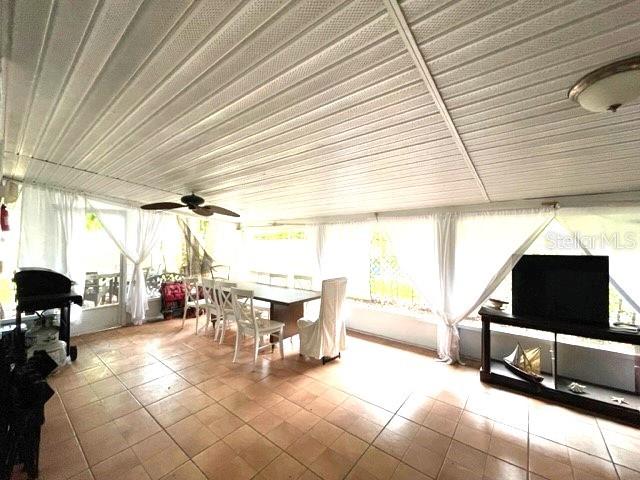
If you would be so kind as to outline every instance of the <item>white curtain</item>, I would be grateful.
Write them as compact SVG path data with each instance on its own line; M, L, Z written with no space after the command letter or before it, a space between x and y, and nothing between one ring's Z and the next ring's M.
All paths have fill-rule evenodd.
M67 275L75 283L74 290L82 295L84 291L85 273L81 252L84 244L85 221L85 198L77 194L25 183L22 190L22 200L18 262L18 268L35 267L48 268ZM78 325L81 320L81 308L74 305L71 310L71 322Z
M605 255L609 257L609 270L611 282L621 295L636 311L640 311L640 283L637 278L640 270L640 206L618 206L610 207L584 208L569 208L560 210L557 217L559 222L571 233L571 238L556 239L563 242L558 248L578 248L588 255Z
M436 228L437 224L435 215L418 217L412 219L388 220L381 222L380 226L387 235L401 271L408 277L412 285L429 305L433 305L435 301L435 293L441 290L440 283L439 250L436 244Z
M347 278L347 295L351 297L369 299L370 295L369 277L370 261L370 249L372 230L372 223L345 223L341 224L327 224L318 226L317 235L317 257L321 279L326 279L343 277Z
M90 206L98 218L106 232L122 253L133 265L133 271L132 278L127 290L126 309L130 314L134 324L138 325L144 322L148 305L147 290L143 271L141 266L160 238L161 214L140 209L121 209L90 202Z
M553 219L553 211L545 209L477 212L445 212L410 220L390 222L385 225L401 269L412 279L414 286L441 320L438 330L438 354L441 359L450 363L460 361L458 324L479 306L506 276L531 244Z

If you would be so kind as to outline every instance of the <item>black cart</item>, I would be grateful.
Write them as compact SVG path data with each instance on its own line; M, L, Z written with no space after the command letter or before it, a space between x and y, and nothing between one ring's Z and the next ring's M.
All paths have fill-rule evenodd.
M59 339L66 343L66 354L74 361L77 357L77 347L70 345L70 313L72 304L82 306L83 298L72 290L73 282L67 276L49 269L39 268L24 268L16 272L13 280L16 284L16 332L21 332L21 317L23 313L28 314L51 309L60 309ZM26 353L23 333L18 333L15 337L18 343L16 350L24 353L26 361Z

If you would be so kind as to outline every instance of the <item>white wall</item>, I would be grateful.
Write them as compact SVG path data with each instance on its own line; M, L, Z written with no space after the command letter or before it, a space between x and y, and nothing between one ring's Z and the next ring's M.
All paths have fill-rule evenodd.
M100 331L119 326L121 325L120 318L120 305L107 305L83 310L80 323L71 325L71 332L72 336Z
M350 313L347 326L352 329L380 337L386 338L413 345L435 350L437 334L435 321L429 322L418 316L389 312L380 307L373 305L367 305L360 302L350 302Z

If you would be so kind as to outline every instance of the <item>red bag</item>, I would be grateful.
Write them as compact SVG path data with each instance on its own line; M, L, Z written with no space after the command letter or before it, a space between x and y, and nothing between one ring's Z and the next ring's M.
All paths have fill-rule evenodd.
M182 316L182 309L184 305L184 290L182 282L164 282L161 286L161 298L163 315L165 319L174 318L174 315Z

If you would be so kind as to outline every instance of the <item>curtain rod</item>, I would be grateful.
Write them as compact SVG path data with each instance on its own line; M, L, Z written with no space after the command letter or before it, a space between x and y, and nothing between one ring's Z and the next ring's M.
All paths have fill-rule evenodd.
M526 208L548 207L558 209L580 207L594 207L612 205L640 206L640 190L631 190L633 191L599 193L535 198L518 200L510 200L487 203L425 208L393 211L319 217L302 218L287 220L280 220L258 224L252 224L242 225L249 227L260 226L264 227L269 226L303 225L324 224L329 223L374 222L380 219L417 217L436 213L453 212L477 212Z
M81 195L85 197L89 201L93 200L112 204L112 205L125 208L140 208L142 203L132 201L128 202L123 199L114 197L97 195L80 190L68 188L64 188L54 185L45 184L40 182L32 181L19 180L8 176L3 177L9 179L23 185L29 184L44 188ZM204 218L201 216L185 211L169 211L163 213L171 214L182 217L194 218L207 221L228 223L236 225L240 223L229 220L220 218Z
M415 209L329 216L277 220L254 223L250 221L246 223L217 218L212 218L207 220L232 224L243 227L259 227L332 223L373 222L378 219L402 217L411 217L446 212L478 212L505 209L530 208L555 205L555 208L582 207L590 207L612 205L640 205L640 189L621 192L608 192L574 195L542 197L518 200L510 200L487 203L461 205L442 207L429 207ZM121 206L137 208L142 204L133 202L127 203L123 200L118 198L93 194L78 190L61 188L33 181L20 180L7 176L2 177L7 178L23 184L26 183L84 195L88 198L106 202ZM179 212L173 211L172 214L193 218L201 218L188 212Z
M23 185L34 185L38 187L85 196L87 199L107 202L120 207L131 207L136 208L140 205L135 204L135 202L128 202L119 198L101 195L90 194L82 190L57 186L43 183L31 180L20 180L6 176L4 177Z

